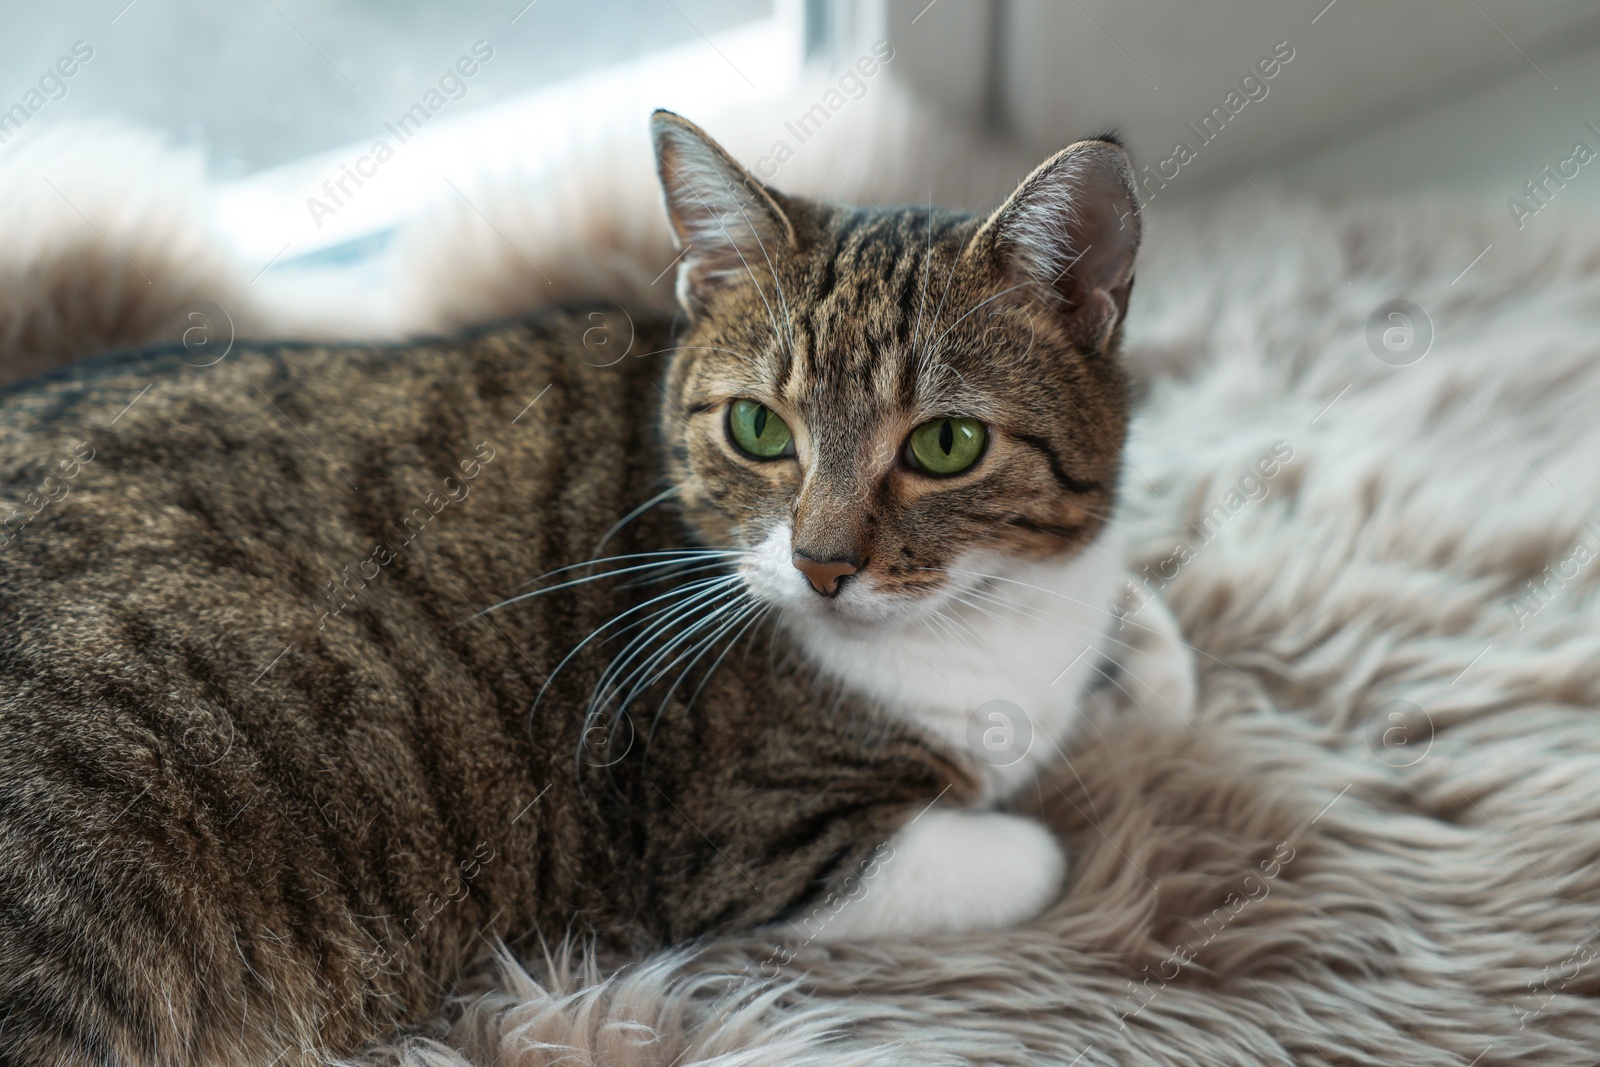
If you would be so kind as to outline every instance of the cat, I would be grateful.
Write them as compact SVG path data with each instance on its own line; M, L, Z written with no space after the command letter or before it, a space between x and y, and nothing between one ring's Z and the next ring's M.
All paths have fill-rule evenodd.
M1066 857L1042 824L994 809L1054 755L1111 621L1103 607L1122 578L1114 512L1128 397L1117 353L1141 229L1127 154L1110 138L1078 142L1044 162L992 215L832 206L767 189L689 121L658 111L651 123L668 216L679 242L679 322L612 307L565 308L457 338L392 345L243 344L200 367L181 346L99 356L0 394L0 808L0 1063L188 1067L327 1061L438 1012L451 979L493 939L577 937L622 954L761 925L798 932L808 905L854 879L862 890L803 935L834 939L995 929L1028 920L1060 893ZM973 748L974 709L996 700L1017 708L1033 742L1002 761Z

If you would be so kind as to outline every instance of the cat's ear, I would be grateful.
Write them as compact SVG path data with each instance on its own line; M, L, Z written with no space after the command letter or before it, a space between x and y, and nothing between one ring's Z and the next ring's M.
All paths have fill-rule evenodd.
M1095 349L1106 343L1125 314L1134 276L1134 260L1141 238L1141 223L1132 167L1125 150L1113 140L1103 139L1075 143L1041 164L985 223L973 245L987 253L1012 285L1022 285L1037 298L1048 302L1061 316L1070 336Z
M677 298L691 315L704 306L719 290L771 275L776 258L792 249L795 239L793 226L773 193L745 170L696 125L668 111L658 110L652 116L651 126L658 168L668 214L682 254L678 273Z

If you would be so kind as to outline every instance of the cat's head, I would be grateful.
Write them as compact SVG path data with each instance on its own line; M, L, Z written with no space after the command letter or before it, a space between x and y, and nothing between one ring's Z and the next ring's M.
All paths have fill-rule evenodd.
M1071 560L1095 539L1114 506L1127 420L1125 384L1116 351L1132 285L1140 223L1131 168L1123 148L1109 140L1079 141L1037 167L998 210L983 219L921 208L850 208L781 194L758 181L694 125L675 115L658 111L652 126L668 212L682 250L676 290L687 317L666 383L662 426L684 516L705 544L746 550L741 571L756 598L848 633L899 624L925 614L983 574L1016 561Z

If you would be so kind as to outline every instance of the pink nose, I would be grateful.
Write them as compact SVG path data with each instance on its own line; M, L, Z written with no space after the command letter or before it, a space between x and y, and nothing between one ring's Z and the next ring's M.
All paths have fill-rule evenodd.
M792 559L793 566L802 572L819 594L829 597L835 596L838 592L841 579L859 570L859 565L851 560L843 558L825 561L814 560L797 552Z

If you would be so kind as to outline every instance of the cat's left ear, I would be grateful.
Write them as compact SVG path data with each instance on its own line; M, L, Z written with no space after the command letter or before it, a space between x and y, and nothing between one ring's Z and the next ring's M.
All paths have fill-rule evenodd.
M1134 261L1141 237L1141 223L1132 167L1126 151L1114 141L1101 139L1075 143L1041 164L985 223L972 246L991 256L1011 285L1023 285L1058 311L1071 337L1095 349L1107 343L1126 312L1134 275Z
M771 276L777 258L793 249L796 232L774 193L752 176L696 125L671 112L659 110L652 115L651 128L667 210L681 250L677 289L679 303L693 316L721 290Z

